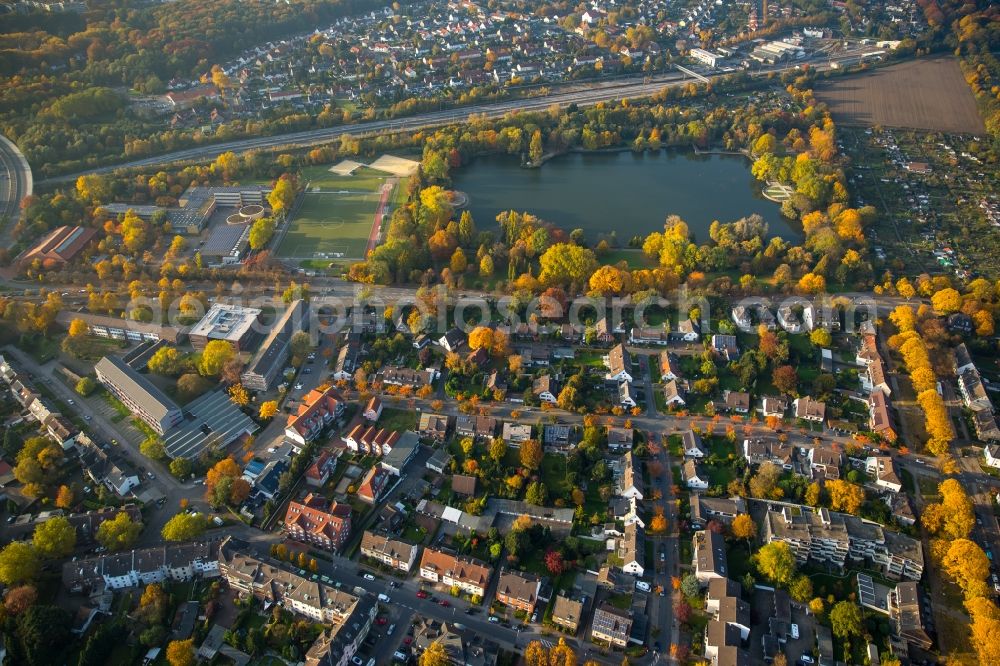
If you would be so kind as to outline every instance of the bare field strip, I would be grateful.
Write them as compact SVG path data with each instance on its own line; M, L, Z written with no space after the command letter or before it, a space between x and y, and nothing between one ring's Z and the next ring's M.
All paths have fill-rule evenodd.
M951 56L911 61L817 85L815 91L816 97L828 105L835 121L848 125L899 127L953 133L985 134L985 127L971 91L965 81L957 60Z

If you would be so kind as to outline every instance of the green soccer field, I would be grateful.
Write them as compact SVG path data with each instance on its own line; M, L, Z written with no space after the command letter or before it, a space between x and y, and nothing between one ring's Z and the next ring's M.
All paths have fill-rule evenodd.
M359 175L344 177L329 173L326 166L306 170L305 179L309 184L302 202L278 248L278 256L305 259L342 258L363 258L386 177L372 170L359 169Z

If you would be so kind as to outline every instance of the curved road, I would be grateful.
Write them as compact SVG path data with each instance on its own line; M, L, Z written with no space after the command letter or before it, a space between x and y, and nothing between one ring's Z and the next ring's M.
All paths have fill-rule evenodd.
M635 78L617 81L596 81L570 85L572 90L565 89L536 98L507 100L491 103L425 113L405 118L377 121L310 130L272 136L242 139L185 149L155 156L47 179L38 184L50 184L71 181L86 173L108 173L118 169L151 166L189 160L211 160L224 152L283 147L303 147L326 143L345 134L363 136L387 131L394 132L442 126L465 120L472 114L493 118L520 111L539 111L547 109L553 105L566 106L570 104L589 105L600 102L632 97L645 97L659 92L666 87L682 85L694 80L676 72L645 78ZM754 71L752 76L763 76L795 69L807 64L817 70L830 69L830 63L856 59L863 50L851 50L831 59L825 56ZM725 74L721 73L711 78L717 78Z
M0 242L7 246L6 240L15 220L19 217L20 213L19 207L22 200L33 193L33 180L30 167L25 157L13 142L0 134L0 183L0 220L8 220L10 224L4 224L0 230Z

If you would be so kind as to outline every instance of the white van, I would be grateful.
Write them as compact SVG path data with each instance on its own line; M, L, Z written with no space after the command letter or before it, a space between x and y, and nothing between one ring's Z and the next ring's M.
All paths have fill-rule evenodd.
M651 592L651 587L649 583L644 581L636 581L635 586L638 589L644 592Z
M378 594L378 601L385 603L389 603L391 601L390 597L385 594L382 593Z

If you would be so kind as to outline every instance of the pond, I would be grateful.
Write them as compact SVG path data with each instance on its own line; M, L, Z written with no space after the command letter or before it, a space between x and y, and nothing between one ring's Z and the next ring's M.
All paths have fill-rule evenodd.
M568 231L581 227L591 243L615 230L619 243L626 244L632 236L661 231L667 215L676 214L685 220L698 243L709 241L708 231L711 221L730 222L753 213L761 215L769 223L769 234L797 243L802 240L802 232L780 214L780 206L761 196L761 185L751 174L749 160L737 155L696 155L690 151L662 151L655 152L573 153L552 159L536 170L521 168L518 158L504 154L477 158L470 164L452 172L454 188L469 195L468 207L480 228L490 228L499 212L510 209L529 212Z

